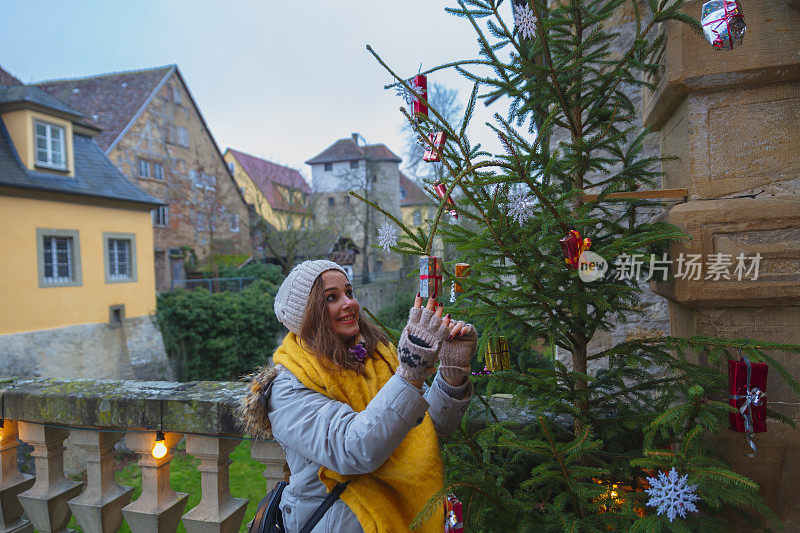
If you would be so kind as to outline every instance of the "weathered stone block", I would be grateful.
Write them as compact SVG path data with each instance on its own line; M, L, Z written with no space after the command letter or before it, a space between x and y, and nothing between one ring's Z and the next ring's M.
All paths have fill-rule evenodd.
M667 40L666 49L662 59L663 73L660 78L655 93L645 92L643 103L643 119L646 126L658 131L689 92L710 89L729 89L735 86L747 86L764 85L800 78L800 65L795 44L800 38L800 11L794 10L783 0L758 0L744 4L743 13L748 24L743 45L730 51L715 51L707 41L686 25L675 22L668 23L665 28ZM698 19L703 0L693 0L685 5L684 11Z
M49 378L45 379L25 379L16 381L3 391L3 415L7 418L47 423L57 421L61 424L77 427L158 427L161 421L161 399L174 392L176 384L171 382L144 382L113 380L61 380Z
M162 423L163 430L185 433L198 433L237 436L241 434L237 427L237 419L235 413L236 405L239 399L244 393L246 387L243 383L229 382L217 382L206 381L187 383L185 387L175 391L163 402Z
M681 254L700 254L705 262L712 253L731 254L734 259L740 252L749 257L761 253L758 279L744 277L740 282L735 275L730 280L692 279L677 279L672 282L650 282L653 289L670 300L692 307L719 305L725 307L748 306L777 306L796 305L800 300L800 229L800 197L747 198L688 202L677 206L669 211L665 218L693 237L689 240L672 244L670 252L673 262ZM701 278L706 276L704 268Z

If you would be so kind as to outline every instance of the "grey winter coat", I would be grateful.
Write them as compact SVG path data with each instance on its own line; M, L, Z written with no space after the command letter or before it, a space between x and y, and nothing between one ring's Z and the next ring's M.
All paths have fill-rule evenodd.
M362 412L357 413L348 405L306 388L291 372L279 365L280 370L267 395L267 407L274 437L284 450L291 474L289 486L284 490L280 506L287 533L298 533L328 493L317 475L321 465L344 475L356 475L374 471L388 458L412 428L421 423L427 411L430 415L439 439L455 431L472 394L472 386L469 381L460 387L451 387L438 373L431 387L424 386L424 394L397 375L392 376ZM337 500L314 529L312 533L354 533L363 531L355 515L341 500Z

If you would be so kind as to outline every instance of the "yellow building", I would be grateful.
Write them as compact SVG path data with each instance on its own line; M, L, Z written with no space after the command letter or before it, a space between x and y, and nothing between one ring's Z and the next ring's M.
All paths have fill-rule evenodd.
M156 309L151 210L162 203L125 179L93 139L101 129L75 109L35 86L24 85L4 71L0 93L0 248L4 251L0 264L0 291L4 305L0 306L0 373L98 377L163 377L167 367L161 337L149 316Z
M220 255L251 255L252 249L248 207L241 196L210 130L177 65L77 78L39 82L35 85L89 117L104 130L94 140L125 177L162 202L152 213L153 239L157 290L179 287L194 267L189 259L193 254L208 267L213 257Z
M270 162L252 155L228 148L224 154L224 158L247 204L251 206L255 213L275 229L282 230L303 227L310 218L308 207L311 188L297 170Z

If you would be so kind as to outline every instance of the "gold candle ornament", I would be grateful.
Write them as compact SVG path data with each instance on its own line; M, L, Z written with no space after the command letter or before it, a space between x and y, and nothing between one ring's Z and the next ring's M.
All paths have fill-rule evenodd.
M455 278L463 278L468 276L469 272L469 264L465 263L456 263L454 272ZM454 283L454 292L459 293L464 292L464 290L458 283Z
M491 340L486 347L485 358L486 366L489 371L506 371L510 369L510 360L508 344L506 338L501 336Z

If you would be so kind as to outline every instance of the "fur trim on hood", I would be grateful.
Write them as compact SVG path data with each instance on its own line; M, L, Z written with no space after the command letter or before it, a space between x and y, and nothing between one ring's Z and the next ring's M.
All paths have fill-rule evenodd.
M240 401L236 409L238 424L244 433L249 434L253 440L273 440L273 435L267 411L267 400L273 381L279 372L277 368L264 366L257 368L254 372L243 377L241 381L249 381L250 385L247 391Z

